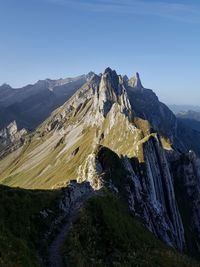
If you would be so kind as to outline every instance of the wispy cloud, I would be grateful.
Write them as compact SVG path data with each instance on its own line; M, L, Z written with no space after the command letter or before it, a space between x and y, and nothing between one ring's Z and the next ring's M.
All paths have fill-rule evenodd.
M104 0L45 0L54 4L63 5L72 5L85 10L93 12L116 13L143 15L147 15L167 18L185 22L200 23L200 6L195 6L191 4L171 3L163 1L147 0Z

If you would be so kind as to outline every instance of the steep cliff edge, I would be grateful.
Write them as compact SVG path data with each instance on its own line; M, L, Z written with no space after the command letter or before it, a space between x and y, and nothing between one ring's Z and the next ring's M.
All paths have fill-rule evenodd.
M182 251L188 251L197 257L199 254L200 235L199 226L199 174L200 170L199 165L199 161L193 154L193 158L188 155L178 154L172 151L168 152L164 151L160 144L159 137L151 137L147 142L143 144L144 148L144 152L145 162L140 163L137 158L131 158L119 156L109 149L104 147L100 147L96 156L96 160L98 164L99 175L103 184L109 187L115 194L120 196L128 205L131 212L142 220L145 226L159 238L169 245L177 248Z

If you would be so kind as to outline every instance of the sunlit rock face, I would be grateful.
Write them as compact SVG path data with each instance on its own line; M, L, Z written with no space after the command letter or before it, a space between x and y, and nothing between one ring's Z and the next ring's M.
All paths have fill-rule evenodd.
M136 75L131 78L128 81L129 86L136 91L143 92L144 87L143 87L140 77L139 73L137 71Z
M111 108L114 103L118 103L120 107L120 111L123 113L127 114L130 112L131 108L127 94L126 89L126 85L122 77L117 75L117 73L109 68L107 68L103 74L101 76L101 80L99 86L99 87L96 93L94 102L96 106L100 109L98 110L103 113L104 117L107 115Z
M25 137L27 133L26 129L23 129L19 130L15 121L14 121L1 130L0 131L0 157L9 153L22 145L24 141L24 137Z
M17 132L17 126L15 121L14 121L5 128L1 130L0 134L2 142L2 143L11 141L16 134Z
M21 137L27 133L28 132L24 129L18 130L18 129L17 125L15 121L13 121L5 128L0 131L0 137L1 143L7 145L5 144L14 143L16 141L18 141Z

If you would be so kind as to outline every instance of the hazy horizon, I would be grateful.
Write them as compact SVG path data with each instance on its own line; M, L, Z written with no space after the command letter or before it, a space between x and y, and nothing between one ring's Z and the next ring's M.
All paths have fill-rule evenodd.
M120 74L126 74L130 77L136 72L140 73L144 87L153 89L161 101L167 104L200 105L199 97L200 81L199 71L200 67L199 45L200 41L199 31L200 21L200 3L196 0L189 1L151 0L126 0L122 2L118 0L72 0L21 0L17 1L7 0L0 3L1 14L0 19L1 36L3 41L0 45L0 56L1 60L0 69L1 74L0 84L7 83L14 87L21 87L41 79L55 79L75 76L86 73L92 70L96 73L101 73L108 65Z

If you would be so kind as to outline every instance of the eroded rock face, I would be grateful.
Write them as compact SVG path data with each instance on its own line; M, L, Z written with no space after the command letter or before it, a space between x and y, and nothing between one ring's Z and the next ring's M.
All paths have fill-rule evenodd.
M173 160L170 156L171 164L171 169L173 174L174 180L174 184L179 208L182 218L185 230L185 236L188 247L189 252L194 255L197 255L200 251L200 159L196 157L195 152L190 151L190 152L185 154L181 154Z
M63 106L62 111L55 115L55 117L50 122L48 126L48 130L52 130L56 128L60 123L64 122L71 112L76 112L76 116L87 104L89 106L85 113L84 112L78 121L82 120L83 123L88 126L93 126L95 125L100 126L113 106L117 104L120 112L131 118L132 114L131 106L129 100L126 88L127 85L123 78L114 71L107 67L103 74L97 75L93 75L89 81Z
M144 225L158 237L169 245L177 248L182 251L186 248L184 229L177 203L173 183L173 179L170 172L168 163L164 152L158 140L153 138L144 145L145 163L140 163L135 159L131 159L122 156L120 160L117 155L112 154L113 152L108 152L107 149L100 149L100 156L98 156L98 161L100 161L102 169L102 175L104 172L104 180L107 185L113 184L113 188L118 188L113 190L125 198L131 211L132 212L143 220ZM112 166L112 161L116 161L116 166ZM115 174L115 167L119 168L116 172ZM117 173L120 173L119 178ZM109 159L108 154L110 154Z
M101 147L97 156L97 160L101 166L101 177L104 181L104 185L108 186L115 193L126 199L128 205L131 212L142 219L144 225L160 239L169 245L175 247L181 251L189 251L197 256L200 252L200 229L199 225L200 217L200 162L193 152L184 155L174 151L166 152L161 145L158 137L151 137L144 145L144 151L145 161L141 163L136 159L132 159L123 156L119 157L113 152L107 148Z
M19 140L22 136L26 134L28 132L24 129L18 130L17 125L15 121L13 121L5 128L0 131L0 140L1 144L5 145L10 143L14 143L14 142Z
M131 108L127 94L126 89L126 85L122 77L117 75L117 73L109 68L105 70L105 71L102 75L98 90L95 93L94 106L98 108L100 112L105 117L108 113L112 107L113 103L117 103L120 105L121 111L121 112L126 114L130 113Z
M139 73L137 71L136 75L131 78L128 83L132 89L133 88L135 90L142 92L143 92L144 87L143 87L140 77Z
M11 123L5 128L1 130L0 131L0 158L5 156L18 148L24 143L24 138L27 133L26 129L24 129L18 130L17 125L15 121L14 121Z
M133 191L130 186L130 197L139 196L135 200L135 213L144 219L145 225L161 239L171 246L175 246L180 250L184 250L186 246L185 242L184 229L182 221L178 207L174 189L173 180L165 153L158 139L153 137L144 144L144 157L145 159L143 164L137 162L131 166L134 168L127 170L131 176L136 175L139 186L134 187Z
M80 166L79 165L78 177L79 177L78 181L80 182L85 181L89 182L93 189L98 190L102 188L103 186L103 182L101 178L102 171L102 167L100 163L97 159L95 153L91 153L93 154L89 154L84 164Z
M72 210L74 205L80 202L81 203L83 202L83 198L86 198L94 191L89 182L78 183L75 181L71 181L68 186L64 189L62 198L60 201L59 206L60 210L61 210L64 212L65 216Z
M13 144L19 141L27 133L26 129L24 129L18 130L18 129L17 125L15 121L14 121L11 123L5 128L0 131L0 144L3 146L5 146Z

